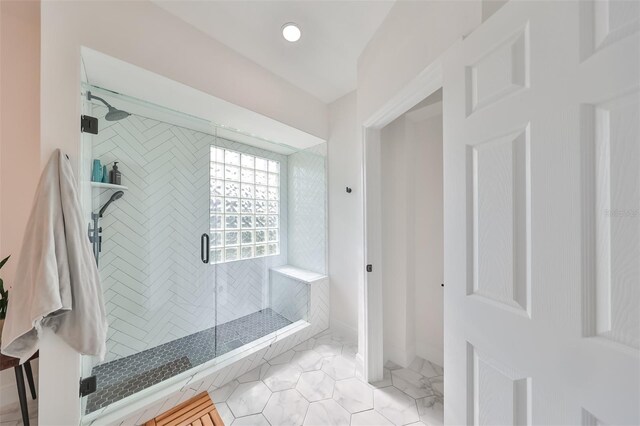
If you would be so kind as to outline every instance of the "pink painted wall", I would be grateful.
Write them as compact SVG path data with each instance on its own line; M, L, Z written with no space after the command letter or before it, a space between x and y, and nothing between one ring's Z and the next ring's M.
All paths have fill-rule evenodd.
M40 158L40 1L5 1L0 3L0 180L0 259L11 254L12 258L2 271L2 276L5 282L11 283L14 274L22 239L40 172L41 167Z
M12 283L24 232L41 167L40 158L40 1L9 1L1 0L0 5L0 260L11 253L12 259L2 270L1 275L6 285ZM0 373L0 407L18 402L14 375L12 370L6 370ZM37 363L34 367L34 376L38 376Z

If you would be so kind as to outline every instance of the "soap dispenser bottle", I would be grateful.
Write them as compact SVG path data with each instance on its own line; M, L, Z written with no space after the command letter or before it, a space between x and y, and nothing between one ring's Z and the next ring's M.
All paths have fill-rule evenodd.
M112 184L121 185L121 172L119 171L117 166L118 162L114 162L114 164L111 171L110 172L110 180Z

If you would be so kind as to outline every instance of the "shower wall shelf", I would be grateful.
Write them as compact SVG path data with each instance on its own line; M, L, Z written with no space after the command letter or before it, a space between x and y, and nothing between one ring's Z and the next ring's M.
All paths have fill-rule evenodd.
M126 190L129 188L128 187L121 185L107 183L97 182L91 182L91 186L94 188L114 189L117 190Z

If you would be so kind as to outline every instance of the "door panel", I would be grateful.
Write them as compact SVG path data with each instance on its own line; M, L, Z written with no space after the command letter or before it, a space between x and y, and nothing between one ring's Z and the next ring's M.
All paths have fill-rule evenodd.
M640 196L639 65L638 2L510 2L450 52L444 63L445 259L445 421L450 424L640 424L639 401L640 267Z

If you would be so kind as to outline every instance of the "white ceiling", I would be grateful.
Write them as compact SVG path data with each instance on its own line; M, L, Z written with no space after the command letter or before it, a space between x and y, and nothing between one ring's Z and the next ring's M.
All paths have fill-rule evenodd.
M357 59L394 4L393 0L328 1L323 0L271 1L224 1L152 0L159 6L305 91L328 104L356 88ZM302 30L302 38L296 44L285 41L281 34L281 27L288 22L295 22Z

